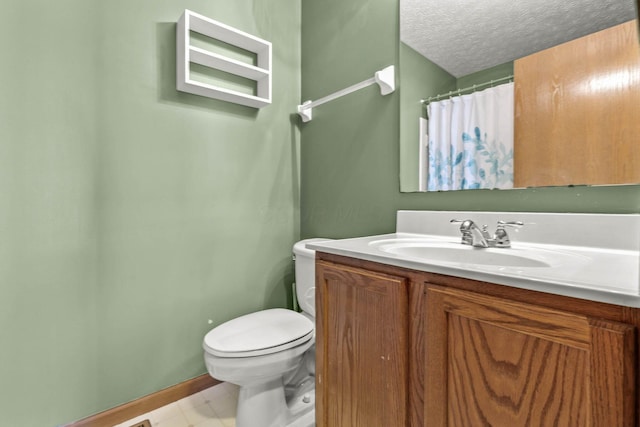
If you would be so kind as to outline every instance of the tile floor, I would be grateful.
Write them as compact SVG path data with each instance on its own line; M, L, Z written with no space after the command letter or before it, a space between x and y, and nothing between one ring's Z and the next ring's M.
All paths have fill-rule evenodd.
M238 387L228 383L222 383L155 410L151 412L119 424L113 427L129 427L148 418L153 427L235 427L236 408L238 393Z

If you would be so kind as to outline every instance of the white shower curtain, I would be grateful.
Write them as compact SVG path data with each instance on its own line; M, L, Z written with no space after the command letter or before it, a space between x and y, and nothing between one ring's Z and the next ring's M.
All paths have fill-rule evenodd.
M488 188L513 188L513 137L514 107L514 86L512 82L481 91L428 104L428 142L428 168L427 187L428 191Z

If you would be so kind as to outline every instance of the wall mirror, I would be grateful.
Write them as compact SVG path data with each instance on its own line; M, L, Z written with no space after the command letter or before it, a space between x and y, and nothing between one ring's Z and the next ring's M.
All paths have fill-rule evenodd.
M420 171L418 157L424 154L425 147L420 145L420 135L426 131L419 119L426 117L425 105L421 101L433 96L498 80L514 74L514 61L532 54L632 20L638 23L638 11L640 0L573 0L559 3L555 0L531 2L514 2L510 0L497 0L490 3L465 0L443 1L433 0L400 0L400 47L399 76L400 98L400 183L402 192L424 191L423 176L425 170ZM580 178L570 179L564 182L550 182L543 185L582 185ZM612 182L587 182L590 185L611 185ZM524 183L515 187L535 187L541 185ZM564 142L549 138L549 144L561 144ZM552 168L551 164L536 164L541 168ZM637 48L640 53L640 39L636 39ZM634 164L633 168L640 170L640 164ZM633 84L640 85L633 76ZM636 184L638 180L623 183ZM614 120L611 116L601 120ZM640 146L640 135L636 141Z

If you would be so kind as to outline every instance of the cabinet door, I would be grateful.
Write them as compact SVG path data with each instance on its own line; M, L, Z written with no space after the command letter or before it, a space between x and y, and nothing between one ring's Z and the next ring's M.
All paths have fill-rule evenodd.
M408 301L406 279L318 260L316 270L317 294L316 307L316 418L318 427L398 427L407 425Z
M425 426L606 426L636 426L635 391L635 331L633 326L579 315L466 291L427 284L426 331Z

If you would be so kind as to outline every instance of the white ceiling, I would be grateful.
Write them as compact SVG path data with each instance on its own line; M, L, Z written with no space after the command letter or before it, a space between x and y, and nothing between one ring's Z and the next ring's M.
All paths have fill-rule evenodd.
M462 76L513 60L550 47L632 19L636 18L635 0L415 0L400 0L400 24L402 41L456 77Z

